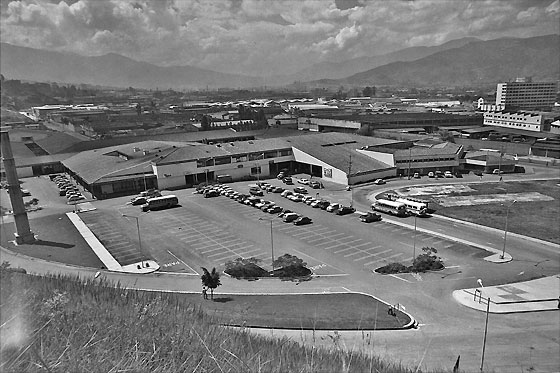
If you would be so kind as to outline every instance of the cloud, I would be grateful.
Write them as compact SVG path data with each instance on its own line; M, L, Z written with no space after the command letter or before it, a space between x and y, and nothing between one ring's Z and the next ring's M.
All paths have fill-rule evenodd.
M453 39L470 36L486 39L508 36L525 37L559 32L558 19L560 0L418 0L412 1L358 0L104 0L0 0L0 37L2 41L18 45L91 55L118 53L128 57L161 65L192 65L221 71L252 74L278 74L298 71L318 61L338 61L366 55L381 54L411 46L440 44Z

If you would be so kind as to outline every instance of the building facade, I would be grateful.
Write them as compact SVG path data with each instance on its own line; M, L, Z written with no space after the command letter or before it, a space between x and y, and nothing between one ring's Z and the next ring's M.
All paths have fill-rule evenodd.
M544 121L543 115L534 113L522 112L514 112L502 111L494 112L490 111L484 113L484 125L518 129L537 132L543 131Z
M505 110L541 110L550 111L554 105L558 88L556 82L533 82L528 78L518 79L513 82L500 83L497 85L496 98L496 106L500 106L505 108Z

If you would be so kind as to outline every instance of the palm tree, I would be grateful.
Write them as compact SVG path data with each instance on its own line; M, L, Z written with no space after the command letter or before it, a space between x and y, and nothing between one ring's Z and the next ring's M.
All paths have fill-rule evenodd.
M202 284L210 289L211 293L211 298L213 301L213 292L217 287L221 285L219 271L218 273L214 267L210 273L206 268L202 267L203 272L204 272L202 276L201 275Z

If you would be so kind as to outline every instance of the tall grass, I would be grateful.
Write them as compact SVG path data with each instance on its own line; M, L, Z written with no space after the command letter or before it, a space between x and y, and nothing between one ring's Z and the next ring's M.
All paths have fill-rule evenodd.
M408 368L356 352L348 352L338 346L329 350L312 346L304 347L288 339L271 339L251 334L247 331L219 326L197 306L186 302L177 294L126 290L117 285L93 279L84 280L77 277L35 277L3 269L1 273L0 302L0 330L2 337L0 347L0 371L7 372L237 372L412 372Z

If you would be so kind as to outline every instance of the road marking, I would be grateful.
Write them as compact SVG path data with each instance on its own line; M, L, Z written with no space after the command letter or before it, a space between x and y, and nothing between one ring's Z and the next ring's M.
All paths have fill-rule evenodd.
M341 253L348 250L352 250L355 248L351 247L346 247L346 248L339 250L333 252L336 254ZM325 248L328 249L330 248Z
M349 257L355 255L360 254L363 252L361 251L355 251L357 252L350 253L343 256L344 257Z
M199 275L200 274L196 271L182 260L172 253L171 251L167 250L167 252L171 255L177 260L183 264L190 270L197 275Z
M389 274L389 276L400 280L408 283L412 283L412 282L400 277L397 275L393 274Z

